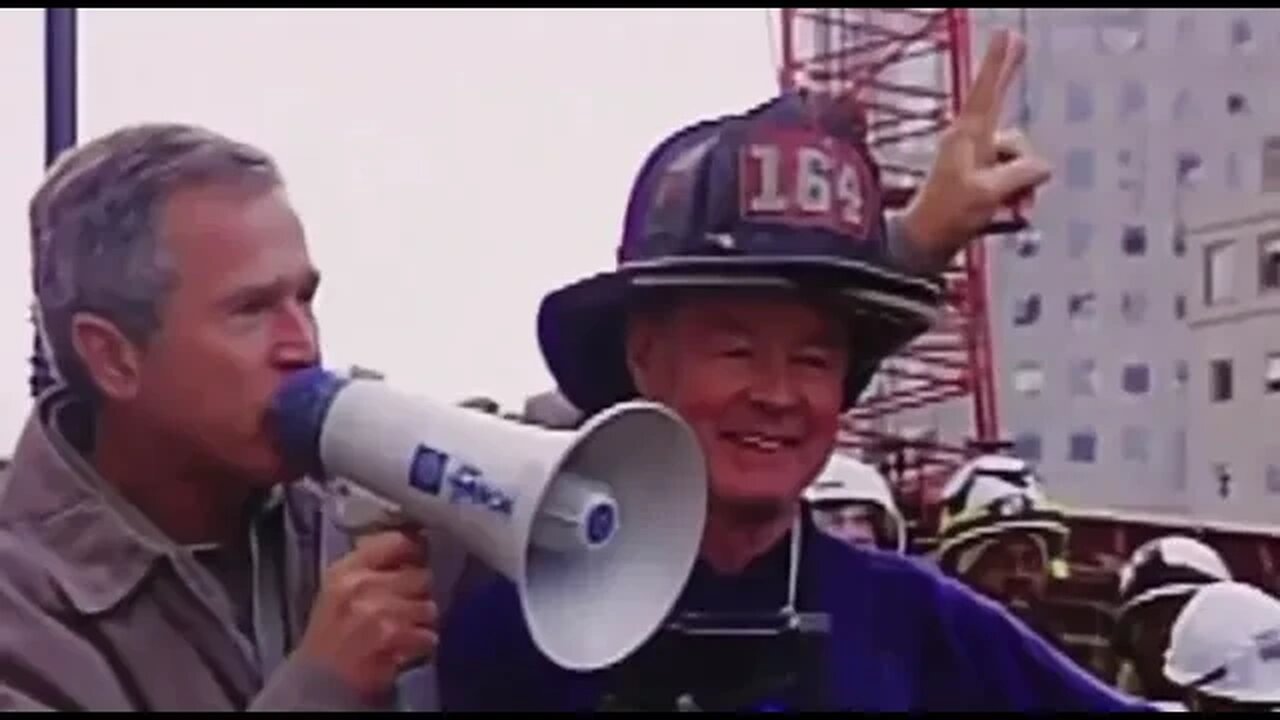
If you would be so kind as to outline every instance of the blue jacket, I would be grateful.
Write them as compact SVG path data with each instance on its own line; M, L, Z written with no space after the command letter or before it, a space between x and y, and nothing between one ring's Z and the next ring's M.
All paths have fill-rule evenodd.
M1065 710L1094 711L1150 710L1138 700L1125 697L1085 672L1001 608L920 560L872 550L856 550L820 534L807 521L803 526L799 597L799 609L830 612L832 628L825 646L825 692L833 709L865 711L1042 711ZM591 710L599 708L618 669L583 674L560 669L539 653L524 626L514 587L499 576L456 603L444 626L437 660L442 704L444 710ZM790 542L788 537L736 576L720 576L699 561L676 610L776 610L785 600ZM716 662L673 651L664 660L681 673L699 673L708 666L742 659L727 656Z

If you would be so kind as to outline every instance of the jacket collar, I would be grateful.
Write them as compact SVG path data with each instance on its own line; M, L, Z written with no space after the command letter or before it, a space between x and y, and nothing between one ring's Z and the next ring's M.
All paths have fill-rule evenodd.
M89 446L86 416L82 407L64 392L55 390L41 399L27 421L15 450L10 476L0 501L0 525L49 549L53 558L49 571L78 611L90 615L108 612L130 595L159 562L185 550L165 535L90 466L81 450Z

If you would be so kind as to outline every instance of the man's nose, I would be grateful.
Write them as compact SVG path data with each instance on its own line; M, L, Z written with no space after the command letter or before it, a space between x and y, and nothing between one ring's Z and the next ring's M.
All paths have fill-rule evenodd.
M1036 595L1037 580L1034 576L1019 574L1014 574L1007 577L1004 584L1006 594L1012 597L1030 597Z
M755 364L750 391L751 399L759 405L772 409L787 409L799 404L799 394L789 364L785 358L766 357L761 359Z
M1011 576L1029 582L1045 574L1045 566L1035 558L1019 558L1013 565Z
M304 367L314 365L318 360L319 355L318 338L318 329L309 308L297 302L289 302L281 312L276 325L273 346L273 359L276 365L285 368Z

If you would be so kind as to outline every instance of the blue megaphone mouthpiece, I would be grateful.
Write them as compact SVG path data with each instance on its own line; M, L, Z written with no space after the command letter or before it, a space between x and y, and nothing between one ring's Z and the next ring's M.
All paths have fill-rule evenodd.
M349 381L318 366L294 372L288 376L274 395L271 406L271 422L281 451L290 464L317 478L325 476L320 450L320 437L327 414L335 397Z

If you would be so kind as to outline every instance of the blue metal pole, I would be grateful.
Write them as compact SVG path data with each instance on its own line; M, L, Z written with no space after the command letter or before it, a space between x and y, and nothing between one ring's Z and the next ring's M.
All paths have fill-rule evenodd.
M45 12L45 167L49 167L61 153L76 144L77 124L77 12L75 8L48 8ZM43 347L39 332L35 330L33 339L32 370L30 381L30 390L34 398L54 382L51 368ZM36 260L32 257L33 268Z
M46 157L46 167L52 164L58 155L75 144L77 125L77 12L75 8L52 8L45 10Z

